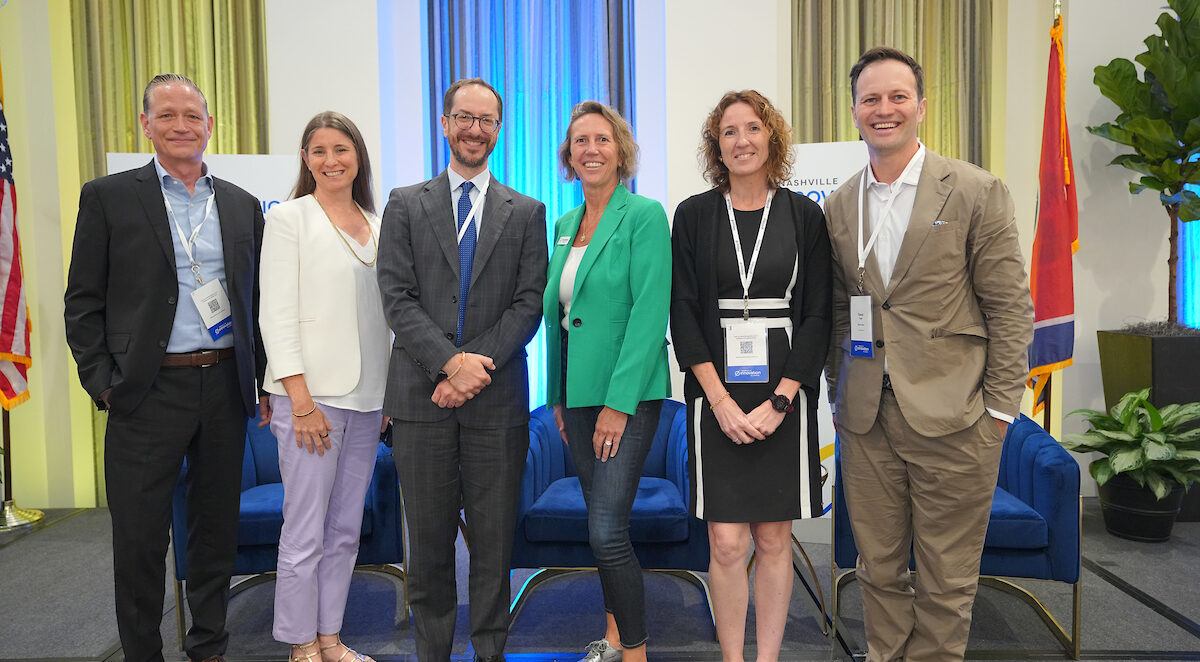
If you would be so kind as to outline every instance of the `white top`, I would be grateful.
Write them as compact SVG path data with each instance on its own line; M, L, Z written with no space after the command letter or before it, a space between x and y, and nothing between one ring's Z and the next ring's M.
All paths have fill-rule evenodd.
M573 294L574 286L579 266L586 251L587 245L578 247L572 245L566 259L561 276L559 286L559 300L564 310L564 316L561 322L562 328L567 329L571 328L568 322Z
M365 213L373 238L364 247L335 227L311 195L277 204L267 212L260 265L260 325L268 364L263 389L273 394L287 395L280 379L301 373L316 403L360 411L376 411L382 406L392 334L384 318L374 267L363 265L358 256L370 263L377 249L380 224L377 215Z
M910 161L904 176L891 184L881 183L876 179L871 167L867 167L867 205L870 231L874 233L882 225L873 251L885 288L890 282L903 239L911 219L917 188L925 157L925 148L922 143ZM882 214L889 199L894 195L894 200L885 218Z
M358 316L357 332L359 339L359 352L360 366L358 383L350 392L343 395L314 396L314 401L329 406L363 412L375 411L382 408L390 355L390 344L378 343L379 329L388 327L383 310L375 266L366 266L362 261L373 262L377 251L377 230L371 228L374 240L369 239L366 246L362 246L352 237L339 228L338 232L342 235L355 255L344 252L353 272L355 294Z

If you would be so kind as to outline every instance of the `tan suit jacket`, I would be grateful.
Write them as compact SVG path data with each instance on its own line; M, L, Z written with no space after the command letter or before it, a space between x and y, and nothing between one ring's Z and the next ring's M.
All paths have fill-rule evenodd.
M857 261L858 211L862 173L857 174L828 198L825 209L833 253L833 332L826 374L839 425L856 434L866 434L875 422L880 402L885 357L897 401L908 424L921 435L936 437L960 431L975 423L987 408L1010 414L1017 414L1027 373L1027 349L1032 337L1032 305L1009 192L997 177L971 164L941 156L927 149L910 222L901 246L890 283L883 283L874 254L867 256L863 292L871 297L874 358L857 357L850 355L849 297L858 293ZM869 234L869 220L864 217L864 233Z

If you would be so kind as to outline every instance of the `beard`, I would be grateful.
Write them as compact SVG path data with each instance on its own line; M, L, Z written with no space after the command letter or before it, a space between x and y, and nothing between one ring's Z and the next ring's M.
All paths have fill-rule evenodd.
M450 149L455 160L459 163L469 168L477 168L483 166L487 161L495 146L495 141L490 141L482 155L478 158L473 158L464 153L460 148L462 136L456 136L448 142ZM485 144L488 143L488 137L483 137ZM472 139L477 138L472 135Z

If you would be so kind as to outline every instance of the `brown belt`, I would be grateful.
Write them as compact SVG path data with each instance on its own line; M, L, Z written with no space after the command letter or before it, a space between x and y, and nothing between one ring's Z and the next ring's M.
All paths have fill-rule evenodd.
M221 361L230 359L235 356L235 351L232 347L222 349L206 350L184 353L173 353L165 354L162 363L162 367L205 367L214 365Z

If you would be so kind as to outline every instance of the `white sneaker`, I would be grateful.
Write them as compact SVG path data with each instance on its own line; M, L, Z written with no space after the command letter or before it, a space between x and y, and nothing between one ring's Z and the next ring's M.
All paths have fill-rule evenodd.
M578 662L619 662L622 658L622 649L612 647L606 639L602 639L588 644L585 650L587 655Z

